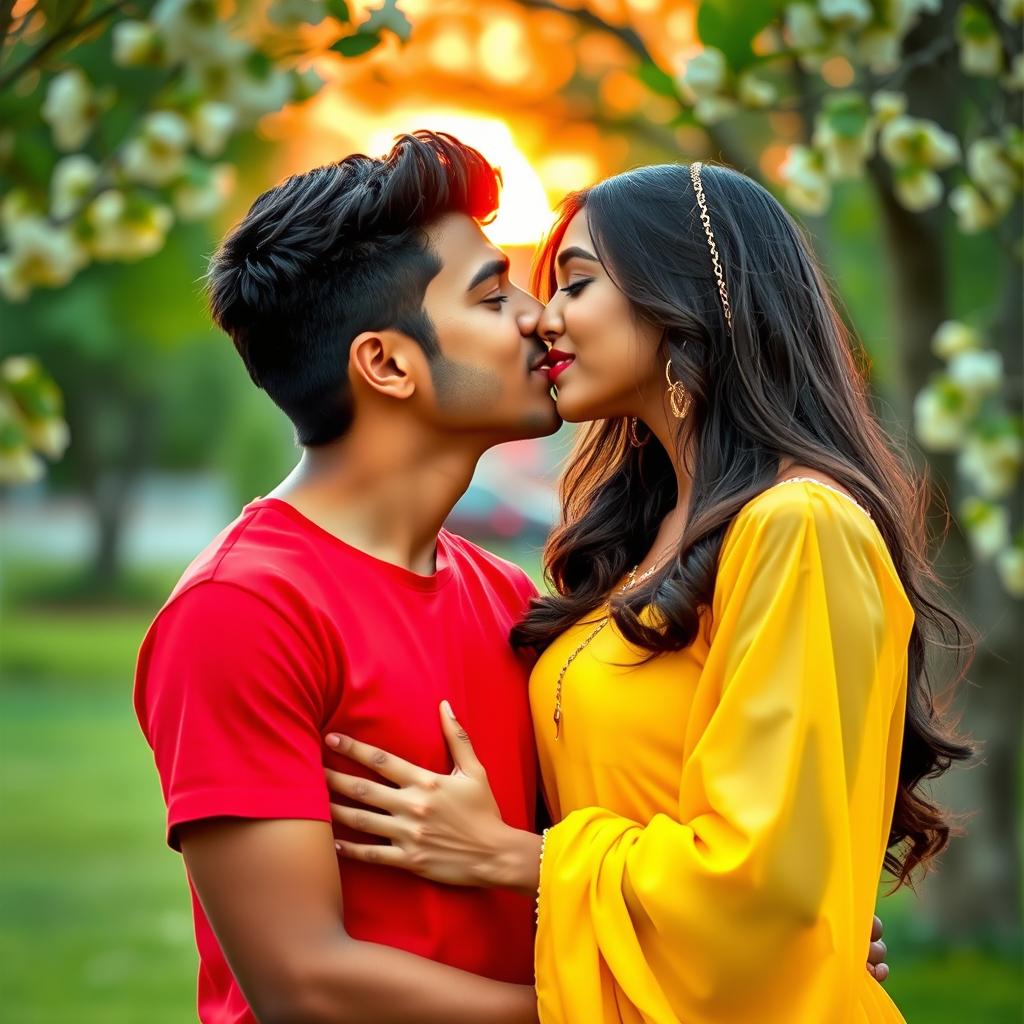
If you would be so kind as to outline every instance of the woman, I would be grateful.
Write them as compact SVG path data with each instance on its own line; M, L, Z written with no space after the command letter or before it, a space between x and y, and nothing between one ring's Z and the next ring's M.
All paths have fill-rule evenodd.
M947 733L931 702L924 657L930 638L950 633L961 646L961 626L929 597L934 582L925 555L921 493L890 449L873 417L841 323L803 237L779 204L755 182L729 169L695 165L641 167L569 197L538 262L538 285L551 297L540 324L563 419L586 422L562 483L564 521L548 543L545 565L555 593L536 600L511 642L539 653L529 690L552 827L541 841L497 820L483 773L467 748L455 775L413 784L385 832L402 851L389 861L452 882L539 888L536 971L542 1022L867 1022L903 1020L862 964L882 863L900 884L946 845L950 827L919 786L970 752Z

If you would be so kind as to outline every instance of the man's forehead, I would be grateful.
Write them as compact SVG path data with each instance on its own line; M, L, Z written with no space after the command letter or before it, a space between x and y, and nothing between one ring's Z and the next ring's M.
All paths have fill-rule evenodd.
M451 213L443 216L428 227L427 232L431 247L443 263L441 274L470 272L486 260L505 259L505 254L486 238L475 220L463 213Z

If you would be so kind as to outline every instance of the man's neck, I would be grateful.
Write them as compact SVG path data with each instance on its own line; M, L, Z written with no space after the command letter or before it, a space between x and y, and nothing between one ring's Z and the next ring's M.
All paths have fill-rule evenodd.
M266 496L285 500L322 528L370 555L425 575L434 573L437 533L470 482L482 450L462 443L434 443L421 439L405 443L393 433L356 427L343 439L327 445L304 449L299 463L288 477Z

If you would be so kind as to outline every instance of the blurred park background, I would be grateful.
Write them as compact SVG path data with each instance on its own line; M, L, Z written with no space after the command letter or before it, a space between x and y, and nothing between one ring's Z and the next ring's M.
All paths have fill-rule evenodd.
M1024 563L1021 393L1022 2L926 0L386 0L367 3L338 0L0 0L0 509L3 545L0 590L0 1019L20 1024L193 1020L195 957L182 863L163 844L163 810L155 772L130 707L133 660L146 626L184 566L246 502L275 484L297 457L285 420L251 384L228 341L208 325L201 280L215 241L261 191L286 175L358 150L380 155L401 130L451 130L504 169L503 212L487 231L512 254L520 282L562 194L638 163L720 159L758 178L803 218L862 346L881 416L934 483L934 556L955 600L980 632L980 650L959 700L965 730L984 743L979 763L938 787L967 830L914 892L880 900L893 971L888 987L910 1022L1020 1022L1022 1013L1020 829ZM540 549L555 512L553 482L569 441L566 432L551 441L506 446L487 457L451 525L540 574Z

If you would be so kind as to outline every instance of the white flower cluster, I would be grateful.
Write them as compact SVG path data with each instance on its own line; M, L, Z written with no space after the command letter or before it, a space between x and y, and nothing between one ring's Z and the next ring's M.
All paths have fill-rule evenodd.
M252 28L222 18L216 0L158 0L147 20L118 20L109 35L113 63L124 68L163 68L171 81L122 144L99 161L87 152L101 116L115 103L113 89L95 85L81 68L72 66L55 74L47 81L41 111L57 152L66 154L54 166L46 199L15 188L0 201L0 295L12 302L26 299L34 288L63 286L92 261L137 260L160 250L175 219L200 219L213 215L229 197L235 178L233 165L218 162L234 134L289 102L313 95L322 83L316 75L283 68L271 54L280 51L282 34L322 20L327 12L324 0L279 0L271 9L269 41L251 41Z
M940 325L933 338L932 351L946 363L944 371L936 375L916 398L914 406L915 429L922 446L931 451L956 453L958 474L974 494L960 507L961 519L977 557L994 562L1007 590L1015 596L1024 596L1024 529L1013 542L1010 536L1010 514L1005 502L1020 486L1024 457L1024 423L1008 413L1000 395L1005 381L1001 354L985 347L980 333L962 322L951 320Z
M923 15L936 14L941 8L941 0L819 0L815 2L803 1L786 5L784 17L786 41L806 70L815 71L832 55L839 54L880 74L893 71L899 64L903 38L917 23Z
M706 47L681 67L677 75L677 83L682 93L692 105L695 117L703 124L711 125L734 115L742 108L759 109L770 107L778 100L776 85L752 69L747 69L734 76L730 70L725 54L717 48Z
M35 358L23 356L10 356L0 363L0 484L18 484L36 481L44 475L45 467L40 455L56 460L62 456L69 443L69 431L63 416L63 403L60 390Z
M961 230L972 234L992 226L1006 215L1024 185L1024 143L1020 126L1008 125L1002 136L975 139L962 154L959 140L934 121L908 115L905 95L881 89L867 101L859 92L835 93L827 97L815 121L811 146L792 146L780 170L790 204L804 212L818 216L828 210L834 181L858 177L877 150L891 166L895 196L906 209L917 212L936 208L947 194L941 173L966 161L967 179L950 190L947 199ZM886 0L880 4L861 0L820 0L790 4L785 11L786 41L805 67L815 68L836 54L883 74L899 65L903 38L922 16L938 12L940 0ZM1002 43L987 11L966 3L958 10L957 35L962 65L968 73L992 77L1002 73ZM1009 89L1024 89L1024 60L1018 56L1003 84ZM1000 15L1009 22L1021 21L1021 0L1002 0Z

